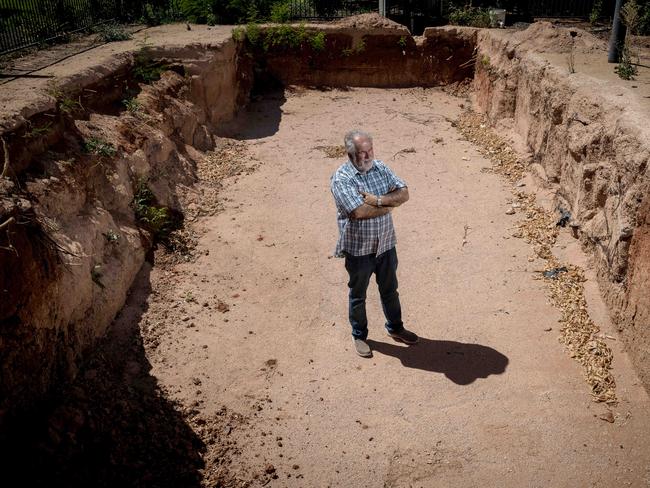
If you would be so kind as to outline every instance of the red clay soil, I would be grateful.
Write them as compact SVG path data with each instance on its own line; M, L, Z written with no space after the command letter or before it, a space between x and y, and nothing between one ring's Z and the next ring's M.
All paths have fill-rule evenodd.
M153 268L150 276L152 291L141 319L153 374L175 401L196 407L206 419L216 417L224 405L246 419L227 433L239 448L229 467L230 475L254 486L490 486L498 482L499 486L643 486L648 482L650 403L618 341L608 339L615 355L614 370L620 404L611 410L592 402L580 368L558 344L558 312L547 302L542 284L532 278L539 263L529 261L530 246L510 236L517 216L506 215L508 188L497 176L480 171L491 164L450 125L466 102L437 90L354 90L296 91L258 101L231 128L231 135L247 140L251 153L260 163L256 172L223 186L224 211L197 223L203 234L197 245L198 260L169 269ZM422 337L420 344L408 348L387 338L375 288L369 292L370 338L375 357L365 360L354 355L346 313L346 275L342 261L331 257L336 238L335 214L328 177L344 159L328 159L319 147L339 145L345 129L360 126L374 134L376 154L408 182L412 199L394 213L398 237L400 291L407 325ZM590 272L587 290L593 317L609 337L616 338ZM557 251L587 265L575 241L568 234L560 239ZM125 315L141 312L127 307Z

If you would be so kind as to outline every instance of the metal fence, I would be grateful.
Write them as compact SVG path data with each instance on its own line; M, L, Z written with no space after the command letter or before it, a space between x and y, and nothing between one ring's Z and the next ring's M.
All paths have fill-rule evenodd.
M560 18L565 17L588 18L594 6L594 0L536 0L528 2L530 14L534 17L555 17ZM604 0L602 4L603 13L613 11L613 1Z
M290 5L290 14L292 18L296 20L323 20L340 18L355 14L378 11L378 0L291 0Z
M173 11L177 6L178 0L0 0L0 55L46 42L63 39L70 34L113 19L122 21L138 19L150 9ZM473 0L474 6L494 6L514 11L514 18L550 17L588 17L594 5L594 0ZM450 4L460 4L449 0L384 0L387 17L409 26L414 32L419 32L425 26L443 23ZM296 20L319 20L334 19L365 12L378 12L380 0L290 0L290 16ZM613 11L613 0L603 0L603 13Z
M4 54L24 48L59 39L102 22L122 17L128 9L129 0L0 0L0 54Z

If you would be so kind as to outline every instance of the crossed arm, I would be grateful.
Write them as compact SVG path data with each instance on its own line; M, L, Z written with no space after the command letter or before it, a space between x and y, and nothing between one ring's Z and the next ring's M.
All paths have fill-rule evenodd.
M391 212L393 208L397 207L409 200L408 188L404 187L394 190L380 197L366 192L361 192L364 198L364 203L352 211L350 215L352 219L362 220L381 216ZM381 208L378 201L381 197Z

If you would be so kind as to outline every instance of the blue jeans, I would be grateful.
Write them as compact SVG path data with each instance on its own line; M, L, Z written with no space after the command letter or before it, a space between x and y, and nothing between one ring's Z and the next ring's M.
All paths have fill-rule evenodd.
M398 262L396 251L394 248L378 256L373 255L355 256L345 254L345 266L349 276L349 318L352 329L352 334L355 338L366 339L368 334L365 302L367 289L371 275L375 272L376 280L380 294L383 311L386 318L385 328L390 332L398 332L404 328L401 316L401 307L397 290L398 284L396 273Z

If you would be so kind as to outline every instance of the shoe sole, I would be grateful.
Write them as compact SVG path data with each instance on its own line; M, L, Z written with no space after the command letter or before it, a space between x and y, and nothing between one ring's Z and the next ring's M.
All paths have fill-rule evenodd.
M409 345L413 345L418 343L419 342L419 338L414 341L407 341L397 336L391 335L393 334L387 334L396 341L399 342Z

